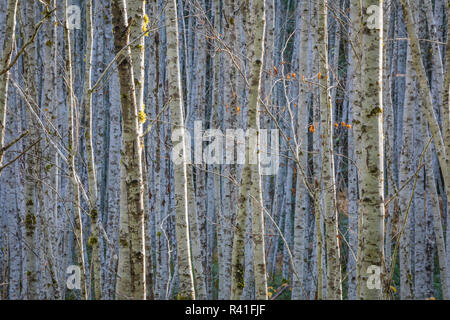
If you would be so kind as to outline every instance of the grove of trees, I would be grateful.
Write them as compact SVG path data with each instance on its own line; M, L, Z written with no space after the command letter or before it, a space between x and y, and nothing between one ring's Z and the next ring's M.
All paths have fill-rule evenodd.
M374 300L450 299L450 25L450 4L446 0L0 0L0 300L56 299L225 300L233 299L284 300Z

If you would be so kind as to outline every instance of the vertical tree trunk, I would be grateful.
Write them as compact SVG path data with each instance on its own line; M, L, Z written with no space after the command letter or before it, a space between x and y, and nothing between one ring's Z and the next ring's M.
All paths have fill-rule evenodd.
M206 176L205 171L206 167L203 163L203 155L194 148L195 177L196 185L195 191L192 183L192 189L187 191L195 200L195 204L192 203L190 212L191 232L191 241L196 289L196 298L202 300L207 299L206 275L206 256L207 252L206 239ZM197 8L191 12L196 15L195 21L194 52L194 57L196 66L194 73L194 82L195 88L191 91L196 94L192 98L191 104L194 110L192 111L194 123L194 142L196 146L201 145L203 136L202 131L205 126L206 84L206 44L203 26L205 24L204 20L205 6L204 1L199 0ZM189 181L193 181L193 169L191 166L188 171L189 175Z
M177 130L181 139L181 146L180 155L173 154L173 157L177 156L181 157L180 163L174 162L175 200L175 222L176 230L179 285L178 299L182 300L189 299L195 299L193 276L192 270L189 234L188 207L187 182L187 155L184 125L184 110L183 106L179 54L179 42L177 4L177 0L171 0L167 2L165 9L166 17L167 51L167 67L169 86L169 104L172 127L172 136Z
M222 174L224 175L222 192L223 210L221 220L222 252L220 266L220 274L221 298L226 299L230 299L230 293L233 297L233 261L235 232L240 232L239 227L234 228L233 221L236 225L240 225L239 215L236 211L239 207L233 199L236 197L236 188L229 178L236 179L237 175L236 165L226 160L224 165L222 165ZM223 18L223 26L221 31L224 36L224 40L229 48L230 52L226 52L221 56L222 60L223 86L219 90L223 91L223 126L225 130L234 128L236 121L235 112L237 104L236 83L236 73L232 55L236 55L237 51L236 44L236 35L238 30L235 11L238 5L235 0L223 1L223 13L218 12ZM226 142L224 153L232 151L234 161L234 150L226 150L230 148ZM231 272L232 276L228 277Z
M130 259L130 269L121 271L125 273L119 274L118 285L119 292L129 280L131 298L138 299L145 299L146 295L145 280L145 250L144 227L143 177L141 153L142 151L138 118L138 109L135 91L133 68L130 47L121 52L123 59L118 65L123 124L122 143L122 157L121 161L123 165L121 173L123 187L121 189L121 222L128 218L128 228L123 226L123 232L120 236L119 246L129 247L129 257L122 255L119 259ZM114 0L112 4L114 43L116 55L129 43L129 37L127 13L125 9L125 2L121 0Z
M91 85L92 59L93 36L92 9L92 0L86 0L86 31L87 35L86 44L85 62L84 83L84 105L86 116L86 129L85 133L89 189L89 210L91 222L91 235L87 243L92 247L92 257L95 299L102 299L101 269L100 262L100 243L98 233L98 210L97 201L98 201L96 168L94 154L92 134L92 93L90 89Z
M358 247L358 174L355 162L356 160L355 139L353 129L348 134L348 210L349 220L348 224L349 240L349 246L347 267L348 279L348 300L356 300L358 296L357 293L357 271L358 267L357 263ZM354 115L354 109L361 110L356 105L361 103L360 86L360 67L361 59L360 40L359 36L361 23L360 22L360 7L359 2L356 3L352 1L350 4L350 17L351 21L350 32L350 42L348 50L349 61L349 90L348 123L353 123Z
M44 140L42 144L43 156L43 172L42 179L47 182L43 186L43 191L44 203L42 212L43 230L51 280L53 291L53 296L57 299L61 298L60 286L58 282L57 263L55 252L56 243L54 234L57 230L55 225L57 215L59 166L58 165L58 154L51 148L47 147L48 141ZM43 58L44 62L43 97L44 113L51 125L48 126L52 135L56 135L57 121L57 113L58 113L56 100L57 96L56 92L57 88L56 81L56 69L57 35L55 14L44 24L44 35ZM53 0L46 0L45 5L45 13L56 7L56 2Z
M439 266L440 277L441 281L442 295L444 300L448 300L450 295L448 280L448 275L447 254L445 244L443 228L439 205L439 201L435 181L435 174L433 171L432 162L432 151L429 147L425 154L425 164L426 186L426 206L428 211L432 210L434 231L436 239L436 243ZM430 138L427 128L425 119L423 119L422 128L424 135L424 141L427 142Z
M255 130L257 147L256 154L257 164L251 167L251 183L249 187L249 193L251 197L253 242L254 244L254 267L256 300L267 299L267 278L265 257L264 220L264 211L262 199L261 179L260 170L260 135L259 131L260 123L260 113L261 105L259 100L262 87L261 75L264 56L265 13L265 1L253 2L249 12L249 16L245 18L248 22L247 30L248 42L251 44L248 50L248 54L250 61L250 67L248 109L247 113L248 121L247 128ZM243 185L246 182L242 181Z
M400 193L399 198L399 202L401 213L401 217L399 221L399 230L404 229L400 239L400 289L401 299L413 299L411 261L410 244L411 220L407 215L408 205L411 195L412 189L411 182L407 182L409 176L413 171L411 160L412 156L412 140L413 118L413 112L417 97L417 78L412 64L411 51L411 46L408 46L407 59L406 88L403 115L403 142L399 162L400 166L399 181L399 185L402 186L406 183L405 187Z
M25 203L26 213L25 218L26 240L26 264L27 286L27 299L38 299L40 291L39 284L41 277L40 269L36 264L39 259L39 236L37 218L37 192L40 184L39 169L40 147L38 144L30 150L26 156L25 175ZM25 91L31 101L37 101L36 78L36 44L32 43L24 55L24 73ZM35 23L35 4L27 1L24 5L24 10L26 14L25 35L24 41L29 41L33 34ZM30 146L39 139L39 133L33 115L27 107L27 127L30 132L27 141ZM32 107L37 114L40 111L33 105Z
M245 25L248 37L249 48L248 55L250 61L248 86L249 84L249 95L247 116L248 120L247 127L254 136L257 145L255 165L250 165L251 149L248 145L252 143L250 139L245 152L245 162L242 175L242 180L239 195L238 213L236 220L236 229L233 242L232 287L232 299L237 299L241 296L244 285L244 233L248 211L249 198L251 201L253 242L254 246L254 267L256 300L267 299L267 280L264 243L264 211L261 190L261 178L259 169L259 129L260 125L259 110L261 106L259 100L259 96L262 86L261 77L264 53L265 13L265 5L264 1L252 2L252 7L246 9L248 25Z
M322 169L324 201L324 220L326 228L325 230L327 263L327 299L342 299L342 290L340 264L340 252L338 238L338 220L336 204L336 197L333 152L333 114L329 89L328 39L327 30L327 19L328 7L327 0L319 0L318 12L319 16L318 30L319 54L319 72L318 76L320 89L321 134L322 144Z
M383 15L382 2L378 0L363 0L362 5L362 12L370 15L370 7L376 6L375 21L363 23L362 36L361 90L363 98L360 105L355 105L355 113L354 128L357 148L356 161L361 174L359 178L360 193L359 212L362 218L362 237L363 245L360 259L361 267L360 299L382 299L382 284L384 269L384 204L383 133L383 121L382 114L383 110L382 95L382 53Z
M81 207L78 180L78 176L76 172L75 161L77 150L78 141L75 135L77 131L76 128L77 125L75 115L73 83L72 64L72 60L71 39L68 24L68 19L67 0L64 3L65 21L64 30L65 50L67 82L67 90L66 103L68 111L68 145L69 152L68 161L73 197L73 210L76 247L78 248L78 259L81 271L81 293L82 299L88 299L88 294L86 284L86 272L85 259L84 242L83 227L81 213Z
M6 16L6 28L5 28L3 48L0 67L3 70L8 66L11 60L15 39L16 17L18 4L18 0L8 0ZM6 118L8 95L9 72L7 72L0 76L0 167L4 156L4 150L3 150L5 138ZM1 177L1 170L0 175Z
M308 156L308 144L307 131L309 114L308 103L308 84L304 79L308 77L308 60L304 58L308 53L309 31L309 23L308 19L310 14L309 1L305 0L302 3L301 15L302 17L300 33L299 60L298 82L299 88L297 123L297 140L299 150L297 152L299 158L301 169L306 173ZM307 181L304 180L300 168L297 168L296 173L295 203L294 224L294 265L296 273L300 278L294 277L292 293L292 299L301 299L305 293L301 290L305 282L303 281L306 269L305 256L306 243L307 217L307 206L308 194L306 186Z

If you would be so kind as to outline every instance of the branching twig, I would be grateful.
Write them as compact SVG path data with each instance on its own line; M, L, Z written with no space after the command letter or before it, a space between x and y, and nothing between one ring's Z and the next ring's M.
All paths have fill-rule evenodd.
M33 147L42 140L41 139L40 137L39 139L29 146L17 156L15 158L8 162L4 165L0 167L0 172L8 166L15 162L16 161L26 153Z
M19 136L8 144L2 148L0 150L0 158L6 151L20 140L29 134L29 132L28 130L24 132Z

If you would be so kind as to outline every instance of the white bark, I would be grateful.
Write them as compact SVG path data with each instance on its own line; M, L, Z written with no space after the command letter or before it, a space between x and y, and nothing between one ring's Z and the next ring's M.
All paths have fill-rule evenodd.
M188 213L187 177L187 155L186 144L184 134L181 134L181 164L174 163L175 195L175 213L177 245L178 268L179 284L178 299L182 300L189 299L195 299L194 286L191 260ZM179 53L177 1L171 0L167 2L165 9L166 17L167 51L167 64L169 87L170 111L172 127L172 135L178 129L184 131L183 127L184 123L183 106L180 69Z

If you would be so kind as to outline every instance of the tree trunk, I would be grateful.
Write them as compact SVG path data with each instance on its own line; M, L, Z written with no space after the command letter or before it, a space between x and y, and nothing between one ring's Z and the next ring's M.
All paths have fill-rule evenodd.
M382 4L379 0L363 0L362 5L362 12L369 14L370 8L376 7L375 21L363 23L362 36L361 87L362 98L361 103L354 106L354 127L356 143L356 161L360 173L359 180L360 199L359 204L359 213L362 219L362 228L361 232L363 244L360 260L361 268L360 299L381 299L384 269L384 175L383 160L384 156L383 143L382 60L383 13Z
M328 39L327 24L328 5L327 0L319 0L318 12L319 18L318 28L319 56L319 72L318 77L320 89L321 136L322 142L322 156L323 198L324 204L323 208L325 227L326 248L327 264L327 299L342 299L342 290L340 264L340 251L338 239L338 218L336 204L336 197L333 152L333 114L329 89Z
M186 147L184 123L184 110L183 106L179 54L179 42L177 4L177 0L171 0L167 2L165 10L166 14L167 56L167 69L169 85L168 91L171 120L172 134L172 140L177 131L178 136L181 140L180 144L181 146L180 154L172 154L173 157L180 157L179 161L172 159L174 163L175 203L175 216L177 256L178 260L179 289L178 296L178 300L195 299L193 275L191 261L189 233L187 182L187 167L188 160ZM174 145L176 141L172 141Z
M118 65L123 124L122 144L121 197L121 228L123 232L120 236L119 247L129 247L129 256L119 256L119 264L121 259L129 259L129 270L125 269L118 276L118 294L126 285L126 281L130 285L129 298L142 300L146 298L145 277L145 248L144 229L143 176L141 155L142 151L138 118L138 108L136 99L131 51L128 46L121 54L123 59ZM114 44L116 55L129 43L129 37L127 13L125 9L125 2L121 0L113 0L112 5ZM128 219L128 229L124 222Z
M18 0L8 0L6 16L6 28L4 38L3 48L0 67L4 70L9 65L11 60L15 39L16 17L18 4ZM7 72L0 77L0 167L2 166L2 162L4 155L4 150L3 150L5 138L6 118L8 95L9 72ZM1 177L1 170L0 175Z

